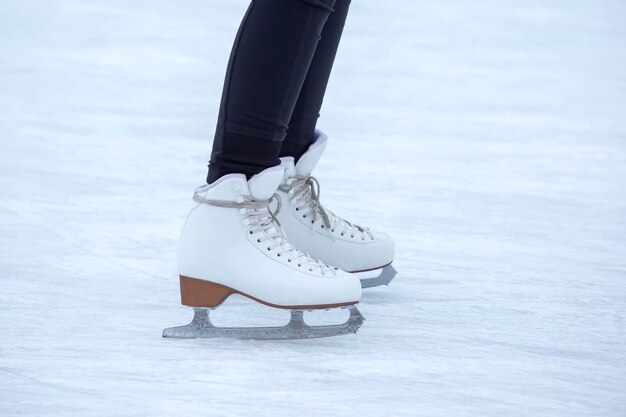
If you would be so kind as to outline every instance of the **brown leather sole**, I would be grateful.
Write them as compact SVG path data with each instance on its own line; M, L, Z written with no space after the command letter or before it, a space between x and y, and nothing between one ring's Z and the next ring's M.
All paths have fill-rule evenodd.
M223 285L204 280L197 279L180 275L181 304L192 307L205 307L210 308L219 306L222 303L232 294L239 294L270 307L286 309L299 309L303 310L332 308L353 305L358 302L350 302L334 304L308 305L304 305L286 306L269 303L244 293Z

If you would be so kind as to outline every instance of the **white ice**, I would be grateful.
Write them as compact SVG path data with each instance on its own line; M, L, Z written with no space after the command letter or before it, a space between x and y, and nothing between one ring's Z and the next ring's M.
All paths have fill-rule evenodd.
M189 322L192 311L179 305L175 257L176 242L194 187L203 182L229 48L248 1L2 0L0 8L0 415L5 416L446 416L625 416L626 406L626 3L617 0L437 1L354 1L319 124L331 135L327 153L316 173L322 183L322 201L333 211L396 236L398 278L389 287L367 290L359 307L368 320L357 336L286 342L161 339L162 328ZM286 315L234 298L217 314L222 323L266 325L286 320Z

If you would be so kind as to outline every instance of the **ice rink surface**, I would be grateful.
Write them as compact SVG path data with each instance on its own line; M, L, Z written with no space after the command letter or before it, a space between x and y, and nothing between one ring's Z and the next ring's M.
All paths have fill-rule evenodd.
M2 0L0 8L0 415L5 416L478 416L625 416L626 404L626 5L619 1L354 1L319 124L331 135L327 153L315 174L322 182L322 202L337 213L392 234L397 239L396 279L389 287L367 290L359 307L368 320L357 336L290 342L161 339L162 328L189 322L192 311L179 305L175 255L176 241L194 189L204 178L226 62L246 1ZM233 297L217 315L217 323L268 325L286 320L288 315ZM343 318L330 313L313 315L314 320L332 322Z

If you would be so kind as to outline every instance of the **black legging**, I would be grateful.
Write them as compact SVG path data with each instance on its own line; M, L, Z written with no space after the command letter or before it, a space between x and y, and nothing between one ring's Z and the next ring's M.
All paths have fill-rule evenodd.
M351 0L252 0L239 29L231 54L226 75L207 179L208 184L228 173L243 173L249 178L262 170L279 164L279 157L292 156L297 160L313 141L315 127Z

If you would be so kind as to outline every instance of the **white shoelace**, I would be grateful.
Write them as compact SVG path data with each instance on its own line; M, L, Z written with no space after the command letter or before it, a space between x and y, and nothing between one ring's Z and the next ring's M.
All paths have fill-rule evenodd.
M314 224L320 217L323 223L322 228L327 228L330 234L337 230L343 236L349 234L353 239L358 233L363 241L367 237L373 240L374 238L373 234L369 228L351 223L323 207L320 202L320 188L319 181L314 177L309 175L305 176L300 176L296 175L289 178L285 183L278 188L282 191L287 192L295 199L303 204L296 206L296 210L302 213L304 218L311 214L311 224Z
M253 200L248 197L239 197L236 202L228 201L207 199L195 193L193 197L194 201L219 207L230 208L238 208L245 217L244 223L253 226L248 233L256 237L257 243L268 241L267 251L271 252L276 249L276 256L281 257L286 256L289 263L296 263L298 267L308 266L308 270L312 272L318 269L323 276L327 274L336 275L337 268L332 267L325 264L320 261L309 256L293 246L288 242L280 224L276 217L281 208L281 200L278 194L275 194L267 200L257 201ZM274 199L277 203L276 211L272 212L269 206Z

